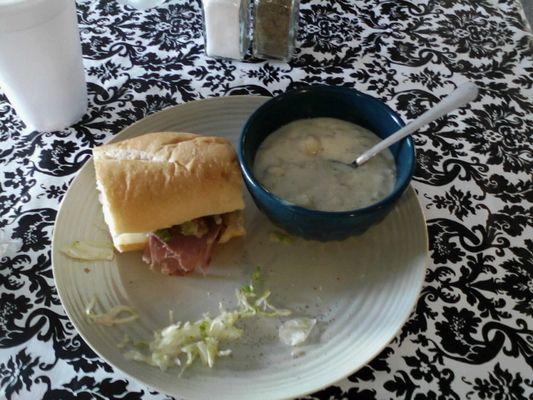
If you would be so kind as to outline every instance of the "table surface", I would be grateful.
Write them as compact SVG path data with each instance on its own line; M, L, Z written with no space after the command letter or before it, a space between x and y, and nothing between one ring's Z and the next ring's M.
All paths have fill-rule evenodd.
M287 89L315 83L353 87L382 99L409 122L467 79L481 86L478 101L428 126L415 135L418 163L413 182L427 219L431 256L425 284L415 311L400 333L375 360L349 377L314 395L312 399L532 399L533 393L533 228L532 223L533 37L518 0L400 0L331 0L302 2L297 54L291 63L218 61L204 56L199 1L168 1L159 8L140 12L111 1L77 1L89 97L89 109L81 122L64 131L49 133L27 131L0 91L0 240L14 242L0 259L0 399L161 399L168 398L123 376L94 354L79 337L63 311L54 286L50 258L51 235L59 204L68 186L95 146L104 142L133 122L169 106L208 97L240 94L275 95Z

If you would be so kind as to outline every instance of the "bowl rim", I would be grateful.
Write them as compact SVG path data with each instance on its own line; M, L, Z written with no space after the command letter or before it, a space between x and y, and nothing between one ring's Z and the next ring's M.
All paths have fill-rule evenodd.
M414 143L410 136L403 139L400 143L405 142L409 150L409 156L412 161L407 176L401 184L385 197L379 201L368 206L351 210L341 211L329 211L317 210L303 207L290 202L278 196L262 185L254 175L252 169L252 165L248 166L244 158L244 146L246 139L246 131L249 129L252 122L257 116L271 108L277 103L292 97L296 97L314 91L323 91L361 97L372 102L389 114L397 124L401 127L405 126L405 123L397 113L381 100L366 93L361 92L357 89L339 86L321 85L316 84L289 90L271 98L254 111L248 118L241 131L238 149L238 158L241 170L247 187L250 185L264 195L271 198L290 210L294 213L312 215L318 217L346 217L364 214L391 206L403 193L409 184L412 178L416 164L416 159Z

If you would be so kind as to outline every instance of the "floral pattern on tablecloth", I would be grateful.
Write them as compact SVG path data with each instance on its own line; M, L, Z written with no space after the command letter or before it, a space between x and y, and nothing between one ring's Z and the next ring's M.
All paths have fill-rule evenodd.
M462 82L470 79L482 88L478 101L441 119L416 134L417 166L413 184L426 214L430 243L430 264L416 310L397 337L374 360L353 375L307 398L312 399L531 399L533 395L533 184L532 180L533 82L533 37L518 0L374 0L360 1L344 0L302 1L297 53L290 64L252 60L237 62L214 60L204 55L200 1L168 1L156 9L141 11L106 0L80 0L78 10L90 106L82 121L62 132L27 132L0 91L0 270L0 397L10 399L169 399L119 373L93 353L75 331L61 305L54 286L50 258L51 235L59 204L72 178L90 156L92 147L105 141L129 124L166 107L202 98L240 94L273 95L302 85L325 84L353 87L379 97L409 121L433 105Z

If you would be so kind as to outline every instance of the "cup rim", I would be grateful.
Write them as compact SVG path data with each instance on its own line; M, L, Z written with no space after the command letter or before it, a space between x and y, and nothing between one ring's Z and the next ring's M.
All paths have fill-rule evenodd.
M241 135L239 140L238 155L239 162L243 176L248 187L250 185L264 195L273 199L295 213L311 215L318 217L346 217L364 214L385 208L393 204L403 193L409 184L412 178L416 164L414 143L411 137L404 138L399 143L405 142L409 150L409 157L411 164L406 178L402 181L398 187L394 189L385 197L379 201L368 206L351 210L341 211L328 211L316 210L300 206L290 202L280 197L273 193L261 184L254 175L252 169L252 165L248 165L244 156L245 151L246 133L249 130L253 120L279 102L314 91L323 91L361 97L372 102L386 113L390 115L397 124L402 128L405 124L399 115L386 104L380 100L368 94L364 93L352 88L323 85L311 85L287 91L268 100L252 113L248 118L241 131Z

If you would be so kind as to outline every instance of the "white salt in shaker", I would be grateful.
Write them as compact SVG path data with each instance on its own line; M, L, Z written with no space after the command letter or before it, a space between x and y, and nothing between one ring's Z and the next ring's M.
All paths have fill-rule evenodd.
M21 119L31 128L44 131L60 130L79 120L87 110L87 96L76 10L74 0L0 0L0 88L5 93Z
M249 45L249 35L248 35L250 23L249 6L249 0L202 0L204 15L204 27L205 51L208 56L215 57L235 59L239 60L244 58Z

